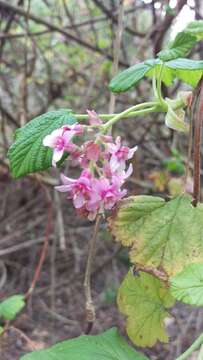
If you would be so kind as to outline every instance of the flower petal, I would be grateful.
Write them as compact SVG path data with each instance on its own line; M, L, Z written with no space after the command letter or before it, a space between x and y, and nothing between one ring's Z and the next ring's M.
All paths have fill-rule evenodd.
M62 158L64 151L63 149L61 150L54 149L53 154L52 161L52 165L55 166L56 166L56 163Z

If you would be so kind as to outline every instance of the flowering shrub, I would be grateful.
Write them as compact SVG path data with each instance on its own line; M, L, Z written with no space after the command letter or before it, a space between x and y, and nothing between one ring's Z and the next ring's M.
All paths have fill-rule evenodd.
M108 216L109 227L116 240L128 248L132 267L125 278L118 292L118 308L127 318L126 331L133 344L141 347L152 346L158 341L167 342L168 336L165 327L165 318L170 316L169 310L177 300L197 306L203 306L203 206L199 201L199 188L201 128L201 121L203 102L203 61L184 59L195 43L203 38L203 25L201 20L190 24L183 32L179 33L171 44L157 55L156 59L151 59L135 65L117 75L111 82L109 88L114 92L124 92L135 86L144 76L152 77L153 99L148 102L137 104L117 114L98 114L94 111L87 110L87 114L75 114L70 110L62 109L45 114L33 120L17 131L15 141L9 151L11 172L14 178L47 169L52 166L60 166L65 160L82 169L77 179L70 178L65 174L61 173L61 185L56 186L57 191L67 193L67 198L71 200L78 214L96 222L93 240L90 246L90 255L94 254L93 249L99 218L114 208L114 215ZM196 110L196 119L194 125L194 187L193 196L186 194L188 183L186 178L186 187L181 193L168 201L160 197L142 195L127 197L127 190L123 187L126 179L131 175L133 170L130 161L138 147L129 148L119 137L114 139L110 134L112 128L119 120L151 113L162 112L165 116L165 123L169 128L187 135L190 127L185 114L194 102L195 97L199 96L199 106ZM69 358L73 360L96 358L123 360L140 359L147 359L144 355L133 350L117 333L114 328L96 337L84 336L55 346L48 350L31 353L22 358L26 360ZM189 91L179 93L176 99L163 98L161 88L162 83L169 87L176 78L196 89L193 93ZM85 280L86 309L88 313L87 321L92 325L95 314L90 288L91 258L88 258ZM13 318L21 309L26 299L21 297L12 312L6 312L14 300L5 302L0 305L0 315L6 320ZM178 360L185 359L203 343L203 334L194 343ZM175 164L170 162L167 166Z

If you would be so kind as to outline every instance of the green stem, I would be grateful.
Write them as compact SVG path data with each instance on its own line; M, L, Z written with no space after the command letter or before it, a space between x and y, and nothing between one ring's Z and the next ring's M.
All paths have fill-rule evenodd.
M122 112L112 117L107 123L103 125L103 131L105 132L113 126L116 122L122 118L129 117L129 115L133 113L133 116L141 115L145 114L149 112L156 111L158 107L159 103L157 102L147 102L145 103L139 104L129 108Z
M138 110L143 108L152 106L157 105L157 102L153 102L148 102L140 104L138 104L134 106L127 109L121 113L115 114L99 114L99 116L102 120L106 120L107 121L112 119L113 118L121 115L121 117L125 118L129 117L133 117L134 115L134 111ZM79 120L87 120L89 117L89 115L87 114L75 114L75 117Z
M188 359L189 356L195 351L199 349L199 348L203 343L203 334L201 334L187 350L181 355L177 358L175 359L178 360L183 360Z
M159 73L157 83L156 94L157 92L158 99L160 103L161 104L165 104L165 102L162 96L161 88L162 80L162 75L164 66L164 62L162 62Z
M122 118L128 118L137 116L142 115L153 112L167 112L168 110L168 106L164 99L162 98L161 102L159 101L155 101L147 102L135 105L127 109L120 113L115 114L99 114L99 117L106 122L104 125L95 125L91 126L91 125L88 127L102 128L105 133L110 127L111 129L112 125ZM75 114L75 118L76 117L78 121L83 121L88 120L89 116L88 114ZM180 102L176 104L173 108L173 110L184 107L184 103L181 99Z
M202 345L200 350L198 356L197 360L202 360L203 358L203 345Z
M157 98L158 98L157 88L156 81L156 69L154 69L154 74L152 79L152 83L153 91L156 99Z

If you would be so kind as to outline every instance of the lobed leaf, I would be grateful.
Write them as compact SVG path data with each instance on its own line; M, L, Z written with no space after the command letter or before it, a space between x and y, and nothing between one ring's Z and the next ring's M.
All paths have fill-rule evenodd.
M203 306L203 264L196 264L194 263L187 266L178 274L171 278L171 292L174 297L178 300L190 305Z
M196 263L203 262L203 203L194 208L191 203L192 198L188 195L181 195L167 202L158 197L144 196L132 196L122 201L116 213L109 220L111 230L117 241L121 242L125 246L130 247L130 256L131 262L141 268L148 269L152 271L162 271L168 277L172 276L183 270L185 266L191 263Z
M122 283L118 293L118 304L120 312L127 316L127 322L126 329L129 337L134 344L144 347L147 346L151 347L159 340L166 343L169 339L164 327L164 319L169 315L166 309L174 305L174 300L171 295L168 288L157 278L149 274L142 272L141 271L137 277L133 275L132 271L129 272Z
M22 310L25 305L25 299L23 295L15 295L8 298L0 303L0 319L1 317L5 320L14 320L19 312Z
M54 130L64 125L68 124L70 125L76 123L76 119L71 110L60 109L60 110L52 111L39 116L35 118L29 122L23 127L17 130L15 136L15 141L8 151L8 156L10 161L10 165L12 176L16 178L32 173L39 171L45 170L51 167L52 161L52 155L53 151L49 148L44 146L42 142L44 137L49 134Z
M179 33L178 33L174 40L169 46L169 47L161 51L157 54L160 59L164 61L167 61L183 57L189 53L192 48L193 48L197 41L195 36L191 34L184 31Z
M131 348L124 339L118 333L117 328L113 328L108 330L101 334L93 336L89 335L84 335L77 338L62 342L55 345L50 348L43 350L33 352L22 357L21 360L62 360L88 360L92 359L99 360L147 360L147 357Z

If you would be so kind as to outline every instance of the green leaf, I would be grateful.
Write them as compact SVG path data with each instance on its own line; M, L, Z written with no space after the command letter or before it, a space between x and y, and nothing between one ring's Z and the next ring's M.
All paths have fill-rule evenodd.
M172 158L167 158L163 160L162 164L164 168L173 173L180 174L180 175L184 175L185 170L185 166L182 160L180 159L175 158L171 157Z
M1 325L0 328L0 337L2 333L3 335L4 329Z
M193 48L197 41L195 36L191 34L187 33L183 31L183 32L178 33L174 40L169 46L169 47L164 50L161 51L157 54L160 59L164 61L167 61L179 58L184 56L188 54L189 51Z
M166 343L168 341L168 337L165 331L164 324L164 319L169 315L166 309L174 305L174 301L167 287L157 278L149 274L142 272L140 272L138 276L133 276L132 270L129 272L122 283L118 293L118 304L120 312L127 316L127 323L126 328L128 335L132 342L138 346L152 346L159 340Z
M203 61L201 60L199 61L181 58L178 59L169 61L166 64L166 69L165 73L171 72L172 82L168 85L172 84L172 83L174 79L178 79L191 86L194 87L197 85L203 74ZM166 74L163 74L163 80L166 84L165 78ZM167 76L168 78L168 73Z
M40 171L47 169L51 167L52 159L52 155L53 151L50 148L43 146L42 142L44 137L49 134L54 130L66 124L70 125L76 123L76 118L70 110L61 109L61 110L52 111L39 116L35 118L28 123L23 127L17 130L15 136L15 141L9 150L8 155L10 161L10 165L12 176L15 178L35 172Z
M135 65L129 68L122 72L112 79L109 85L110 90L113 92L118 92L116 93L124 92L131 88L133 86L137 85L139 82L145 75L149 69L149 68L150 67L143 62Z
M173 81L176 79L182 80L185 83L194 87L196 86L203 74L203 62L201 59L200 61L181 58L169 61L164 63L162 74L162 81L168 86L172 85ZM140 80L145 77L149 77L158 76L162 62L160 59L152 59L135 65L125 70L114 77L111 81L109 86L111 91L117 93L124 92L132 88L133 86L137 85Z
M182 272L178 273L178 274L171 278L171 292L176 299L185 303L193 305L202 306L203 304L203 264L194 264L194 263L185 267Z
M197 20L195 21L194 21L188 24L185 30L187 33L191 34L196 37L197 40L202 40L203 38L203 20Z
M171 200L166 203L162 198L149 196L133 196L121 201L120 206L117 211L109 220L111 230L116 239L124 245L130 247L130 256L131 262L138 265L138 267L150 270L154 273L161 270L166 276L172 276L183 270L185 266L191 263L196 263L203 262L203 204L198 204L197 208L191 205L192 198L188 195L181 195Z
M77 338L62 342L57 344L52 347L45 350L36 351L32 353L26 355L21 358L21 360L69 360L114 360L147 360L147 357L131 348L124 339L118 333L117 328L113 328L108 330L101 334L94 336L88 335L81 336Z
M22 310L25 305L25 299L23 295L15 295L8 298L2 302L0 304L0 319L1 317L5 320L14 320L19 312Z
M203 22L202 20L196 21L194 21L187 25L187 27L182 32L178 33L172 43L165 49L159 52L158 55L159 58L164 61L168 61L174 59L175 59L186 56L195 45L197 42L203 39Z
M177 79L181 80L185 83L194 87L196 86L203 74L203 60L199 61L181 58L178 59L169 61L165 63L163 68L162 75L162 81L168 86L172 84L175 79ZM155 66L151 68L151 70L147 72L146 76L152 77L154 73L154 71L157 78L160 71L160 69L161 63L157 62Z

